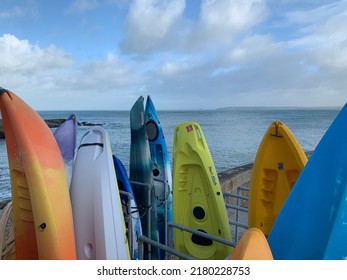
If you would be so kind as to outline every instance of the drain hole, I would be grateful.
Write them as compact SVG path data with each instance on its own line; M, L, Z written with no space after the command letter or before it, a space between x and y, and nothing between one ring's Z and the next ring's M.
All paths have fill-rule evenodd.
M199 206L196 206L193 210L193 214L196 219L200 220L204 219L205 215L205 212L203 208Z
M159 168L158 170L157 168L153 170L153 176L155 176L155 177L159 176L160 173Z
M192 238L192 242L198 245L205 246L211 246L213 243L213 241L204 237L199 236L195 234L193 234L191 240ZM205 233L207 233L207 232L201 229L198 229L198 231Z

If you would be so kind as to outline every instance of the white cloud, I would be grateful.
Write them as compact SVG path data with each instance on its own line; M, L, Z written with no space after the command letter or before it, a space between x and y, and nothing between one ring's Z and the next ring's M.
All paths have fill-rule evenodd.
M140 76L137 67L128 64L112 53L107 54L105 58L82 63L75 61L69 54L53 45L46 48L42 48L38 45L31 44L28 40L21 40L10 34L6 34L0 37L0 60L3 62L0 71L2 87L7 88L17 93L30 104L34 104L37 109L67 109L71 108L76 109L80 106L86 106L90 109L107 108L111 109L120 108L130 108L129 99L143 86L145 78ZM69 102L65 103L68 98ZM133 97L130 102L133 102Z
M39 14L39 10L36 1L30 0L23 0L25 1L21 1L20 5L14 5L10 7L6 7L6 2L4 6L5 7L1 7L0 16L0 20L8 20L17 18L22 17L37 17ZM11 0L11 4L13 3Z
M218 36L225 36L229 37L239 32L244 31L264 20L267 14L267 10L265 2L262 0L251 0L247 1L241 0L236 0L232 1L228 0L206 0L202 2L201 9L201 25L210 35L214 34Z
M288 47L302 51L307 50L308 59L313 63L321 67L331 67L340 69L347 68L347 34L345 30L347 30L347 1L337 1L335 3L304 11L296 11L288 14L289 24L297 24L299 32L297 38L288 42Z
M71 65L72 61L69 55L62 50L52 45L45 49L41 48L37 45L30 44L28 40L21 40L10 34L5 34L0 37L0 59L2 62L1 72L8 72L31 73L36 72L39 70L46 70L63 67Z
M150 52L154 50L161 49L163 45L167 46L168 40L171 42L169 35L171 35L176 23L182 15L185 5L185 0L171 0L167 1L153 0L135 0L130 7L129 13L125 23L125 29L126 35L125 39L121 44L122 51L125 53L140 52Z
M65 77L65 80L60 82L66 85L72 90L84 90L97 89L102 91L115 90L122 88L131 87L138 84L139 78L135 69L125 63L113 54L109 53L106 58L86 63L79 66L74 72L73 77Z
M98 0L74 0L74 1L67 10L67 13L83 13L98 8L100 4L99 4Z
M345 102L347 83L345 76L347 65L347 49L346 20L347 1L341 1L318 8L307 8L315 3L311 0L309 5L292 5L289 13L284 9L287 0L281 1L283 7L272 9L275 4L275 0L269 2L252 0L246 1L236 0L202 1L199 13L193 18L186 17L185 1L181 0L162 1L156 0L137 0L129 4L129 9L124 26L124 37L120 44L121 52L113 51L84 62L78 62L67 52L53 45L43 48L39 45L8 34L0 37L0 58L2 62L1 74L3 86L20 93L27 92L29 88L36 93L28 98L29 103L34 97L38 107L55 109L80 106L91 109L107 108L114 109L129 109L140 94L150 94L158 98L161 108L167 109L198 108L208 108L239 105L271 105L275 106L298 105L339 105ZM108 0L107 4L113 3L113 7L120 5L125 6L124 0ZM280 9L280 14L273 15ZM68 95L69 104L65 101Z
M0 19L6 19L19 16L22 15L23 15L23 11L21 7L17 6L14 7L10 10L2 10L0 13Z

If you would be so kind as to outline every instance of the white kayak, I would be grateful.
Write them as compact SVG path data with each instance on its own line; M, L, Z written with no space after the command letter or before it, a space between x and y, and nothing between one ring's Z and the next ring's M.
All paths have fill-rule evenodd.
M74 221L77 259L87 260L88 259L106 260L117 259L119 260L130 259L129 249L124 220L117 182L113 163L112 154L108 133L102 127L96 127L85 134L82 138L81 143L77 151L71 185L71 199Z

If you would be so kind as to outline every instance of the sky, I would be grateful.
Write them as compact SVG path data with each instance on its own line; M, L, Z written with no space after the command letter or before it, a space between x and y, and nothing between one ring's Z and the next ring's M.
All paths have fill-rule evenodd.
M343 106L347 99L347 1L313 0L144 0L63 0L56 1L35 0L0 0L0 86L12 91L36 110L130 110L138 97L150 95L158 110L211 109L223 107L247 106L302 107Z

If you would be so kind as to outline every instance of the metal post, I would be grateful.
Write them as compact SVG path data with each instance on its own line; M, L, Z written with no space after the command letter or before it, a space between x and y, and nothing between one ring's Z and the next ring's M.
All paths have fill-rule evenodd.
M182 259L189 260L195 260L194 258L190 256L171 248L153 240L142 235L140 236L139 237L139 253L141 252L143 245L143 243L146 243L158 248L172 255L174 255Z
M140 186L147 187L148 202L149 206L147 210L147 227L147 237L151 238L151 207L152 209L151 202L151 196L152 188L155 187L150 185L150 184L134 181L130 181L131 184L134 184ZM151 244L147 244L148 252L149 259L151 259Z
M127 210L129 214L128 214L126 219L128 223L128 231L127 233L130 250L131 253L133 251L132 236L133 235L132 230L132 226L133 220L132 222L132 217L131 212L132 214L131 204L131 200L132 198L130 193L125 191L119 190L120 194L126 195L128 198Z
M169 230L168 225L168 214L167 207L168 189L168 184L167 180L162 180L155 178L154 179L155 181L160 182L164 184L164 198L165 198L163 203L164 211L164 245L169 246L168 235L169 237L168 230ZM165 259L167 259L167 253L165 256Z
M192 229L188 227L177 224L171 222L167 224L170 227L174 227L181 230L189 232L202 237L227 245L231 247L235 247L236 245L236 243L216 236L199 231Z

